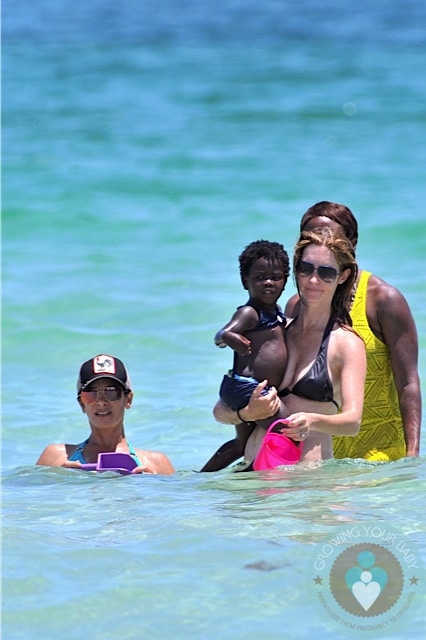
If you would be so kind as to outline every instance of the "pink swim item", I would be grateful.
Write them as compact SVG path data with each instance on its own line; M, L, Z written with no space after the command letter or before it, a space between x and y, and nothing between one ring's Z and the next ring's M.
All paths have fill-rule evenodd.
M256 471L272 469L282 465L294 465L300 460L303 448L303 443L297 444L291 439L280 432L272 431L279 424L285 425L289 422L283 418L272 423L268 429L263 439L261 446L253 464L253 469Z

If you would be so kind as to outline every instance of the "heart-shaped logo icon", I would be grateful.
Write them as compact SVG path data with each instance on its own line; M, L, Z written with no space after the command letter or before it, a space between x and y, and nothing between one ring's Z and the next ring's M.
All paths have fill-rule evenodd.
M363 581L358 581L353 584L351 589L354 596L365 611L368 611L377 599L382 591L381 587L379 583L371 580L372 576L370 572L363 572L361 577ZM370 574L367 576L364 574Z
M393 554L384 547L378 544L367 542L362 542L348 547L339 554L332 565L330 573L330 589L334 600L343 610L357 618L374 618L388 611L396 604L400 597L404 586L404 577L400 561Z

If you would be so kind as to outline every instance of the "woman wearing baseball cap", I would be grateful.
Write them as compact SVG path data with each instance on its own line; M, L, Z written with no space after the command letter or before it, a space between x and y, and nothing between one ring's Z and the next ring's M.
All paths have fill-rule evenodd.
M170 475L174 473L174 468L167 456L160 452L135 449L126 438L124 428L124 412L131 407L133 396L130 380L124 362L108 354L100 354L82 364L77 382L77 399L83 412L87 415L91 432L88 438L79 444L51 444L46 447L37 461L36 465L78 468L85 464L96 463L99 454L113 452L130 454L137 465L131 473L146 473Z

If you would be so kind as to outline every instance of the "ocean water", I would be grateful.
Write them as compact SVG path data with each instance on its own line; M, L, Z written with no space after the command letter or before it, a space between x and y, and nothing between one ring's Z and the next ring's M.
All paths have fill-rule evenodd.
M357 253L360 265L396 285L407 298L418 326L423 394L426 380L426 315L425 302L426 232L424 167L426 163L425 128L426 5L418 0L335 2L329 0L188 2L173 0L73 3L66 0L3 2L2 345L2 629L5 640L91 637L162 640L309 637L325 632L342 639L350 632L319 605L315 584L315 559L330 539L349 525L398 529L421 565L426 559L423 495L426 487L425 435L420 458L385 464L339 461L260 474L196 473L214 450L233 433L232 428L215 423L211 413L231 352L214 348L213 335L245 298L238 276L238 255L247 243L262 238L281 241L291 254L301 215L312 203L325 199L347 204L358 218L360 237ZM40 452L50 442L81 442L89 432L75 399L75 384L80 362L102 351L124 359L134 383L135 401L126 418L126 434L136 446L166 451L178 471L173 477L120 477L35 467ZM374 631L387 638L423 638L425 600L403 620ZM295 291L290 281L281 302Z

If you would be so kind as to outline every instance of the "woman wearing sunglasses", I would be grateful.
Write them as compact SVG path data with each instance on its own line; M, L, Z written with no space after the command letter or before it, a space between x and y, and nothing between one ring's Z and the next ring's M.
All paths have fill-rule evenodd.
M329 228L303 231L295 247L293 263L294 275L301 302L297 316L288 323L285 331L288 359L282 382L278 391L272 388L266 396L261 394L268 381L262 382L254 392L248 406L240 411L240 416L248 422L259 420L275 414L280 406L280 402L284 403L289 423L285 431L286 436L304 443L301 461L311 461L333 457L332 435L353 436L357 434L361 423L366 365L365 346L360 337L352 330L349 312L352 289L357 275L357 267L352 246L346 238L336 236ZM258 425L249 438L245 453L246 460L253 460L259 450L265 431ZM234 413L220 401L213 410L216 418L219 422L232 423L239 420Z
M87 415L91 432L88 438L79 444L50 444L43 451L36 464L47 466L60 466L78 468L85 464L97 463L99 453L117 452L130 454L137 465L132 472L170 475L174 473L174 469L168 457L163 453L133 448L125 436L124 425L124 412L131 407L133 396L130 380L125 366L121 360L110 355L100 354L82 364L77 383L77 399L83 412Z
M365 341L367 357L367 371L364 395L364 408L360 431L355 438L333 437L334 457L339 458L364 458L368 460L388 461L419 455L422 409L421 387L418 369L418 339L415 321L406 299L400 291L382 279L366 270L359 269L353 293L350 312L354 328ZM321 201L311 206L303 215L300 222L300 231L329 226L338 234L348 238L356 251L358 240L358 223L353 213L346 205L327 201ZM298 296L294 295L287 303L286 310L288 316L295 317L299 305Z

